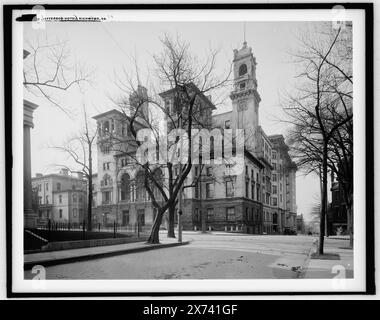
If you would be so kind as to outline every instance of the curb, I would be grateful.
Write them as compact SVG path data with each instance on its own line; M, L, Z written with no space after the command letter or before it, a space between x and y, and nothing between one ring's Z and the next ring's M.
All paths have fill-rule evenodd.
M45 267L63 264L67 263L83 261L96 259L101 258L114 256L132 253L135 253L158 249L186 245L190 243L190 241L184 241L186 242L178 243L160 244L152 245L148 245L144 247L133 248L115 251L100 253L89 254L81 256L68 257L66 258L50 259L35 261L24 262L24 271L32 269L34 265L41 265Z

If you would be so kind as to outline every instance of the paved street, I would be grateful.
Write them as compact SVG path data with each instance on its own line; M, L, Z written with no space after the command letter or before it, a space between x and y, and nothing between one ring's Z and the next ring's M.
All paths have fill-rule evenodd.
M261 279L280 279L285 278L289 279L303 277L303 273L309 262L308 256L313 247L314 236L282 236L231 234L225 233L202 234L193 232L184 232L183 240L191 240L190 244L185 246L159 249L143 252L127 254L87 261L76 262L48 267L46 273L48 279L230 279L234 278ZM33 277L29 270L24 273L27 279ZM165 236L164 232L161 237Z

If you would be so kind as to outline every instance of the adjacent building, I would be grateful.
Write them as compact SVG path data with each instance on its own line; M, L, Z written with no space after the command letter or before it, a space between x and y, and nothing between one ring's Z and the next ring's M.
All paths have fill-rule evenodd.
M34 197L34 205L37 216L37 226L46 226L49 220L53 222L69 223L73 225L82 223L86 217L87 199L87 180L83 178L83 175L79 173L75 176L68 174L68 170L62 169L59 174L52 174L44 175L37 173L35 177L32 178L32 185Z
M347 212L342 189L339 182L333 182L331 187L332 199L330 206L327 213L326 220L326 236L333 235L337 235L343 234L347 232Z
M272 204L274 221L273 226L273 231L276 233L296 233L297 228L296 227L297 212L296 203L296 174L297 168L295 164L291 159L288 152L289 148L286 144L283 135L273 135L269 137L272 144L272 178Z

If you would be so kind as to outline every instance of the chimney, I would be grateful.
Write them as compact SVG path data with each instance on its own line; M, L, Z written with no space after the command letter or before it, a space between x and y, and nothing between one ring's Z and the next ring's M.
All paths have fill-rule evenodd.
M68 176L68 169L61 169L60 173L61 175Z
M43 176L44 175L40 173L36 173L36 175L34 176L38 177L38 178Z

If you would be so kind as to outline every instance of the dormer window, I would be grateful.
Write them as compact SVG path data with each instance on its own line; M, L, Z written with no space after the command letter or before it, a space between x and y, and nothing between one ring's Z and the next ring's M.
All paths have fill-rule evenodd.
M239 71L239 77L245 75L247 72L247 66L246 64L242 64L241 66L240 64Z

